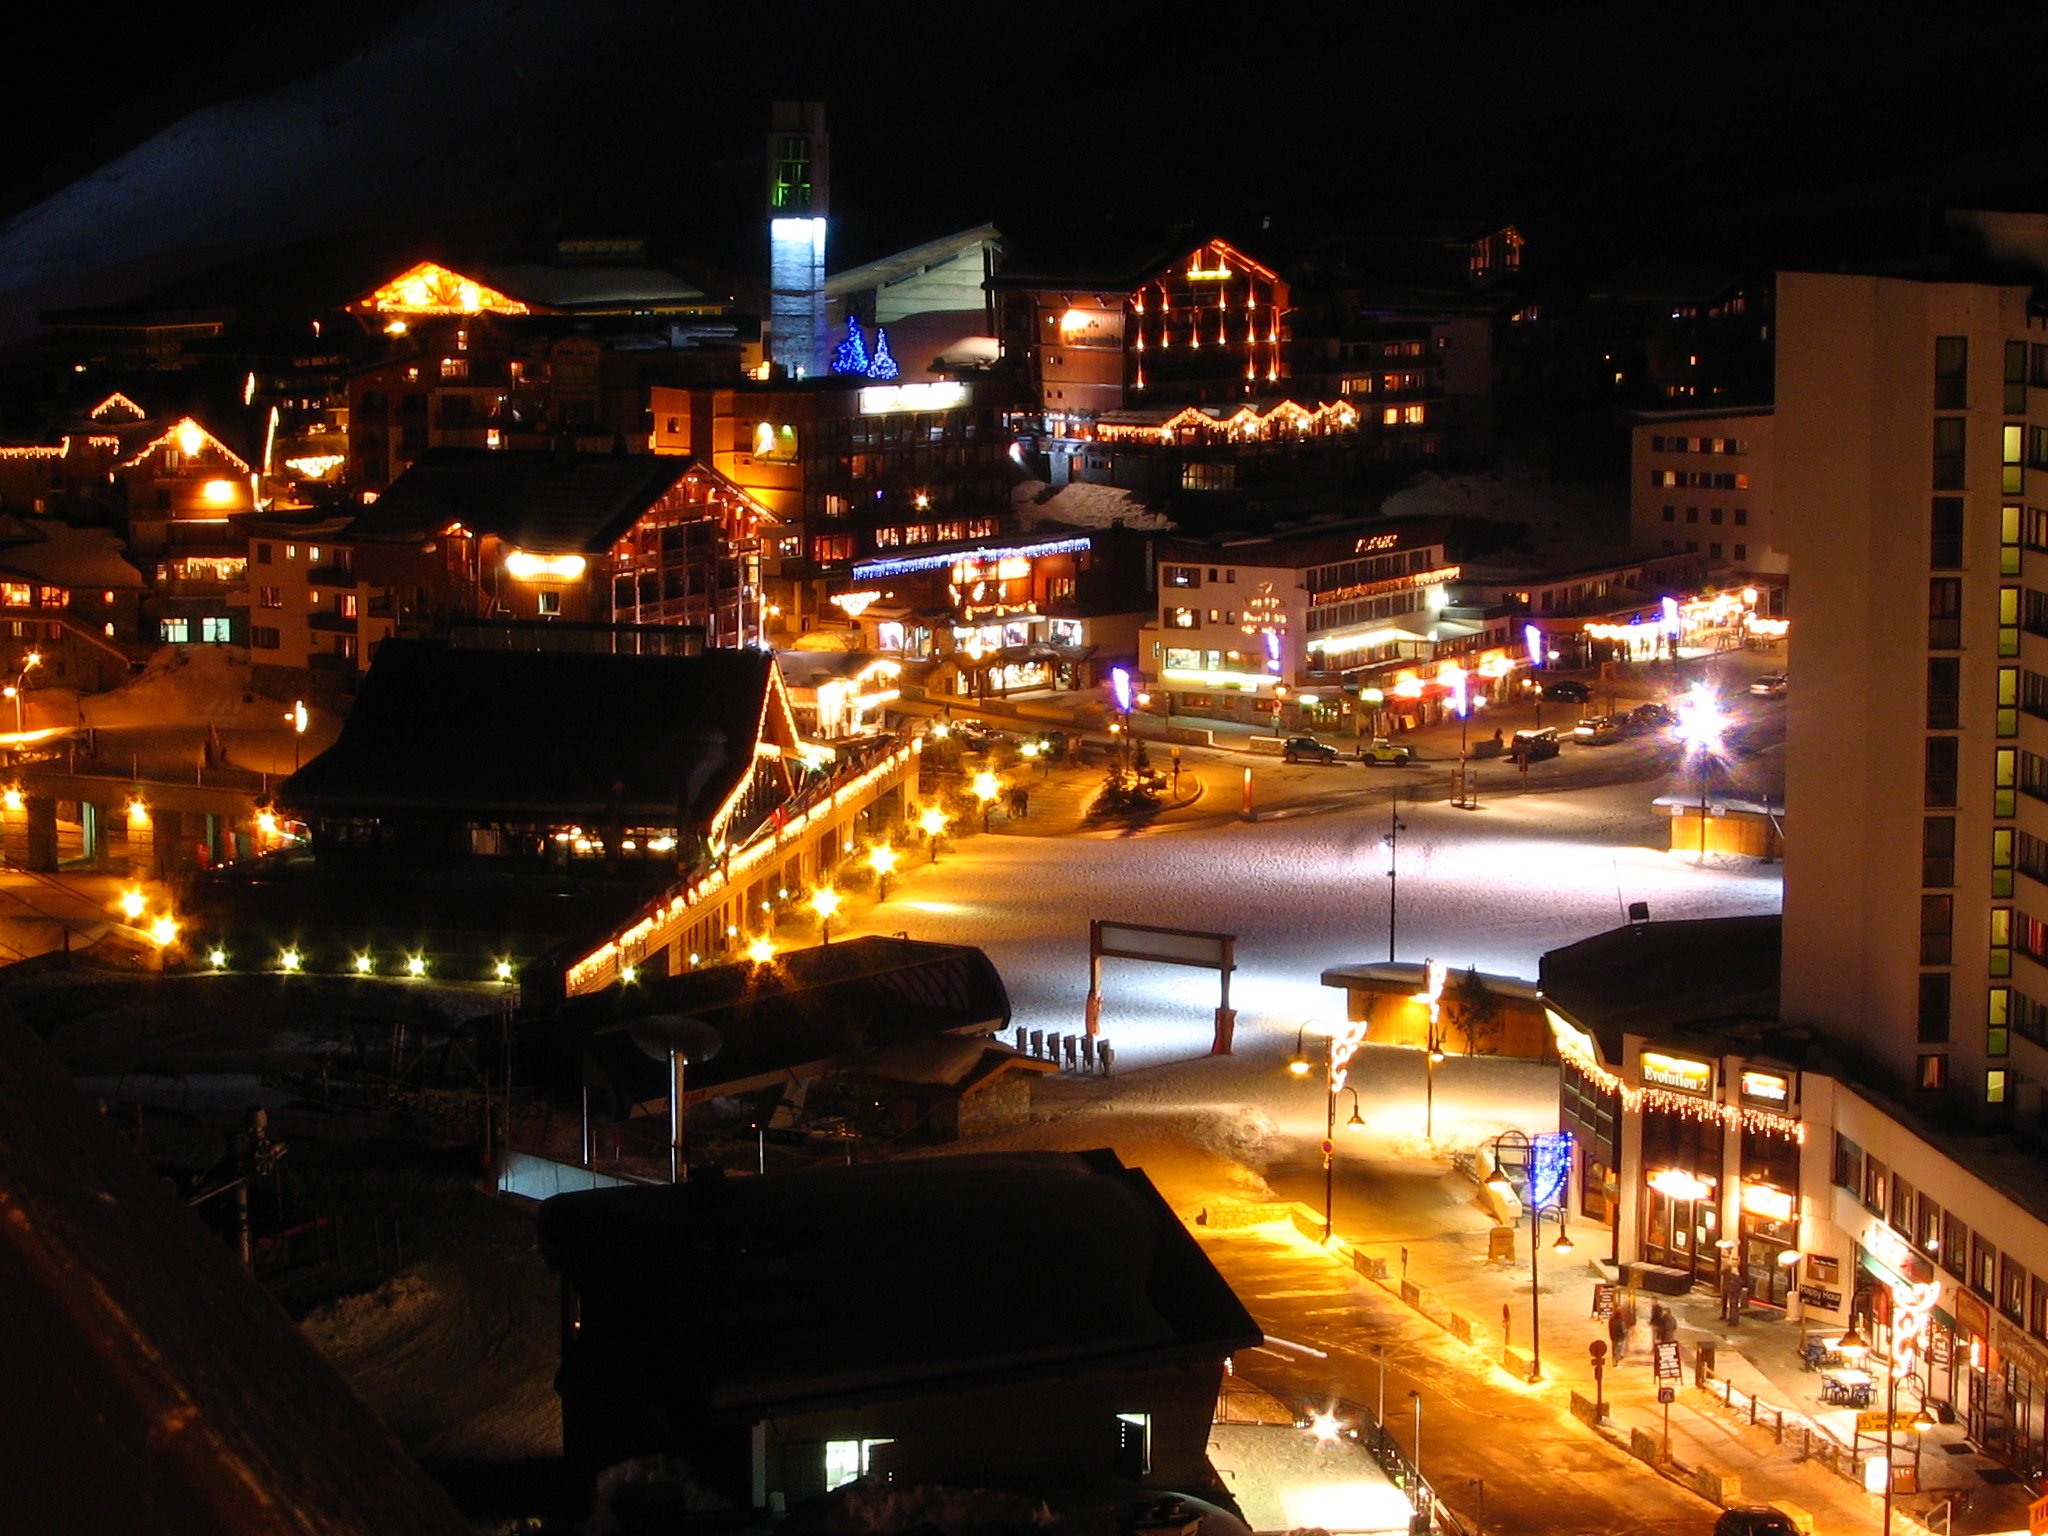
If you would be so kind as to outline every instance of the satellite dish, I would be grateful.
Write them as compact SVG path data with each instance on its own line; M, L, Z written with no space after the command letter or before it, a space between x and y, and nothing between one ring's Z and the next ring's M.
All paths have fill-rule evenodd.
M686 1064L702 1064L716 1057L724 1042L718 1029L693 1016L670 1013L645 1016L631 1027L631 1037L635 1045L650 1059L666 1063L672 1052L680 1055Z

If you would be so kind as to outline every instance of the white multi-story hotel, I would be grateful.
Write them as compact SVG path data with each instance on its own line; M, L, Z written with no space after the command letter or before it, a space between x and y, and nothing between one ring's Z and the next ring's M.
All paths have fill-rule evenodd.
M1797 586L1800 627L1789 704L1782 1020L1815 1027L1861 1055L1860 1070L1931 1110L1962 1110L1978 1120L2036 1122L2048 1069L2048 319L2039 302L2048 263L2048 218L1970 215L1956 232L1990 277L1781 274L1775 423L1778 497Z
M1773 414L1769 408L1733 407L1708 410L1644 412L1635 417L1631 432L1630 544L1639 549L1698 555L1709 572L1748 577L1784 576L1788 566L1775 524Z

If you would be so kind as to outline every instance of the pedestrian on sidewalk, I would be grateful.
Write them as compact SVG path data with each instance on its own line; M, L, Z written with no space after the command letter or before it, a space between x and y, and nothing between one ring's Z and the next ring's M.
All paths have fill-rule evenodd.
M1741 1269L1731 1268L1724 1275L1722 1285L1722 1318L1731 1328L1739 1326L1746 1301L1747 1286Z
M1666 1343L1675 1342L1678 1324L1674 1311L1660 1303L1653 1305L1651 1320L1653 1340L1658 1343Z
M1627 1302L1617 1304L1608 1319L1608 1331L1613 1359L1618 1364L1625 1358L1630 1322Z

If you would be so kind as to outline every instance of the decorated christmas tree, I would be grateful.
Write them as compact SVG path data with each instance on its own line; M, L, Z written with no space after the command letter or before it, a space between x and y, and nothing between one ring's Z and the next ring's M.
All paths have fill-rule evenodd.
M890 350L885 328L878 325L874 353L866 368L867 375L878 380L892 380L899 376L900 370Z
M866 342L857 317L849 315L847 319L847 334L835 350L831 364L831 373L845 375L869 375L873 369Z

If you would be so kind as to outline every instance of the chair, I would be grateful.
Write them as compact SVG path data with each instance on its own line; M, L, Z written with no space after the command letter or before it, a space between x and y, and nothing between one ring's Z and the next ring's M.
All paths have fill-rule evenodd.
M1819 1369L1828 1352L1826 1345L1818 1341L1809 1341L1803 1345L1801 1350L1802 1368L1808 1371Z
M1850 1405L1859 1409L1869 1407L1874 1397L1874 1386L1870 1384L1862 1384L1852 1388Z

